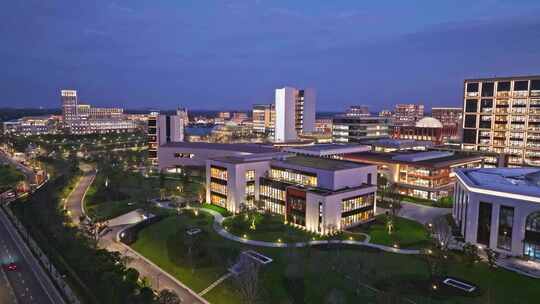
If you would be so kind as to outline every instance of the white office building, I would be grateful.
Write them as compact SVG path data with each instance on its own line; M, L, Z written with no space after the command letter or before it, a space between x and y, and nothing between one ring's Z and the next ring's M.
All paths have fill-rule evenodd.
M534 260L540 260L540 168L484 168L482 169L462 169L456 170L457 180L454 196L453 216L466 242L491 248L505 255L520 256L525 256Z
M286 87L275 90L275 110L276 114L275 129L275 142L282 142L297 140L298 136L304 134L313 132L315 125L315 108L316 98L314 89L298 89L291 87Z

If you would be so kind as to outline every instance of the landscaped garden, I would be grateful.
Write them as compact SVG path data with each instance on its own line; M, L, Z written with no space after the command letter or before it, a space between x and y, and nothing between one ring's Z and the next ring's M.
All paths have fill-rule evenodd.
M370 243L378 244L387 246L403 248L420 249L429 246L431 243L429 235L425 227L418 222L396 216L394 217L386 215L378 215L373 222L351 229L354 232L364 232L370 236Z
M191 214L173 215L141 231L138 240L133 247L196 291L201 291L226 272L241 250L251 249L268 256L275 261L262 267L258 276L259 295L260 303L387 303L394 297L402 300L406 298L418 303L487 303L488 299L492 303L524 303L540 296L540 290L536 287L537 281L508 271L490 268L483 262L469 264L460 253L449 253L437 272L438 276L452 276L478 285L480 289L478 293L470 295L440 286L436 292L429 283L433 271L425 256L393 254L366 247L329 244L304 248L272 248L248 246L222 238L212 228L212 218L200 211L197 216ZM241 303L238 285L232 276L203 297L214 303ZM190 227L197 227L204 230L196 240L186 238L186 230ZM373 287L383 291L379 293L369 289Z
M21 173L14 167L10 165L0 165L0 192L3 192L13 187L14 187L20 182L24 180L24 175Z

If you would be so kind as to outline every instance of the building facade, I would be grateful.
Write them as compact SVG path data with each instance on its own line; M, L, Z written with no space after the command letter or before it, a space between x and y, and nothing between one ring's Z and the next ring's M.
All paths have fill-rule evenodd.
M468 79L464 81L464 93L463 108L464 112L463 127L463 148L481 151L488 151L508 155L508 164L513 167L526 166L540 166L540 76L523 76L523 77Z
M461 233L467 242L484 247L488 247L504 255L523 256L540 262L540 168L491 168L489 169L462 169L456 171L458 181L454 193L454 202L452 214Z
M459 107L432 107L431 114L432 117L438 120L445 126L449 125L452 126L461 126L463 117L463 108Z
M443 144L458 138L458 129L457 124L451 125L444 125L438 120L432 117L424 117L416 122L413 126L403 125L397 125L393 127L392 137L395 139L416 140L423 141L429 141L436 145Z
M358 143L366 140L382 138L388 138L391 134L391 130L390 126L391 120L390 118L374 116L354 115L349 115L346 114L342 115L338 115L333 118L332 125L332 140L336 143Z
M252 112L253 130L255 133L262 134L267 134L271 137L274 133L275 117L276 114L274 104L259 104L253 106Z
M426 151L424 152L366 152L344 155L342 159L364 163L377 165L379 175L386 177L388 181L400 194L417 198L436 201L440 199L452 196L455 182L455 175L454 171L458 168L474 168L483 166L483 157L478 155L470 155L451 152L433 151Z
M58 120L55 116L51 115L44 116L35 116L23 117L16 120L11 121L3 122L3 133L6 134L29 135L33 135L52 134L57 132L58 126Z
M333 233L373 219L375 211L376 167L331 159L322 159L314 157L279 155L264 156L224 157L209 159L206 166L207 178L207 201L235 213L239 212L244 206L254 208L258 201L263 209L282 216L285 222L318 234Z
M396 104L395 109L393 116L393 124L397 126L414 126L417 121L423 118L424 114L424 104Z
M297 140L299 135L313 132L315 123L315 106L316 98L314 89L298 89L290 87L286 87L275 90L275 110L276 114L275 127L275 142L282 142Z

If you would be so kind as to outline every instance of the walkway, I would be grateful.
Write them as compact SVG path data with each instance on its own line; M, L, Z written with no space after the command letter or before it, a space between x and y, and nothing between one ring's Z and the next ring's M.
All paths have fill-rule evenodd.
M452 212L452 208L444 208L432 207L413 203L407 202L402 202L401 205L402 206L398 213L398 216L413 220L421 223L425 225L426 224L432 222L436 218L443 216Z
M336 244L356 245L374 248L387 252L403 254L421 254L420 250L396 248L382 245L369 243L369 238L363 241L345 240L333 240L329 241L325 240L318 240L314 241L290 243L258 241L242 238L232 234L223 228L222 224L225 218L219 213L213 210L202 208L191 208L211 214L214 218L214 222L213 227L216 232L223 237L230 240L241 243L254 246L279 248L280 247L286 248L287 247L303 247L315 245Z
M68 196L65 201L64 206L72 220L75 225L79 225L81 216L85 216L84 203L84 199L87 191L95 178L96 174L95 168L89 165L85 164L81 164L80 168L83 172L83 176L81 177L72 191Z

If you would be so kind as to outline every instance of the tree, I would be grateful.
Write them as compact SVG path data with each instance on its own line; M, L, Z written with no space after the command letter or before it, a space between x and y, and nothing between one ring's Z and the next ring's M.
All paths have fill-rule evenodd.
M434 237L436 241L436 246L440 248L443 251L447 251L449 243L452 237L452 232L450 227L445 217L443 216L435 219L433 223L433 231Z
M463 247L464 256L466 261L469 266L473 266L479 259L478 250L477 246L474 245L470 243L466 243Z
M385 206L385 198L388 191L388 179L383 175L378 175L377 178L377 184L381 205Z
M391 187L390 189L389 187L388 193L387 195L390 201L390 208L393 216L396 216L398 212L401 208L401 195L395 188Z
M172 291L167 289L164 289L159 292L157 299L158 304L179 304L182 302L177 294Z
M497 252L490 248L485 248L484 250L486 254L487 258L488 264L490 267L490 269L493 269L497 267L497 262L496 264L499 255L498 252Z
M243 254L241 254L238 262L240 266L240 272L235 278L235 282L238 290L242 299L242 303L251 304L255 303L257 301L259 294L259 275L260 267L259 263L250 258Z

